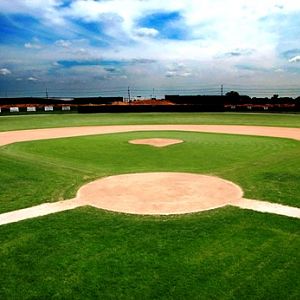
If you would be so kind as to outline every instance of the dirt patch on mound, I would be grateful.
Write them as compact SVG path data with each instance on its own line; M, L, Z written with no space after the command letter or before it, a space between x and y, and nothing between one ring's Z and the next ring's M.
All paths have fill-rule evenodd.
M182 143L183 141L184 140L176 139L157 138L151 138L149 139L138 139L129 141L129 143L133 144L144 145L149 145L155 147L164 147L176 144Z

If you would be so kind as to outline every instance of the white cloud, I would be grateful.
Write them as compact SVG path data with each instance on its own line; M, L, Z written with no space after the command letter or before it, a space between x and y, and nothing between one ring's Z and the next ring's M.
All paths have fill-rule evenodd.
M88 52L87 49L83 48L80 48L75 51L75 52L79 54L86 54Z
M136 29L136 20L149 14L161 11L165 12L174 11L179 11L184 18L187 24L196 27L192 30L197 30L197 26L203 29L203 23L209 21L213 20L217 29L237 33L239 32L239 37L245 35L244 29L253 27L253 21L257 21L263 17L273 13L281 12L286 13L300 8L300 4L293 0L253 0L250 2L247 0L242 0L238 1L234 0L174 0L150 0L146 1L126 0L97 1L87 0L79 0L73 2L70 8L62 13L68 16L80 18L87 21L100 21L108 14L114 14L120 16L123 21L121 25L127 33L133 33ZM242 24L242 28L235 25Z
M174 71L167 71L166 73L166 77L174 77L178 74Z
M0 71L0 75L7 76L5 75L10 75L12 73L9 69L5 68L1 68Z
M25 48L32 49L40 49L43 47L41 45L28 42L29 43L25 43L24 46Z
M107 34L115 39L112 49L105 49L104 56L111 57L118 59L137 58L164 59L179 59L184 57L188 59L211 60L223 53L227 53L235 49L253 49L258 57L268 56L273 60L278 38L276 34L262 27L260 23L261 18L273 13L280 11L288 12L300 7L290 1L270 0L261 1L255 0L251 2L244 0L238 2L233 0L199 0L167 0L163 1L159 0L140 1L132 0L115 0L105 1L79 0L73 2L69 7L59 13L61 17L84 20L86 22L107 22L108 26L102 28ZM155 38L160 34L156 28L139 27L138 20L150 14L158 12L174 12L175 10L184 18L184 23L188 26L189 36L194 38L190 40L160 40ZM125 43L131 39L135 39L135 43Z
M57 40L55 43L55 45L65 48L69 48L72 44L72 42L68 40L64 40L60 39L62 40Z
M34 77L28 77L27 79L28 81L32 81L33 82L38 81L38 79Z
M175 63L171 65L167 66L167 71L165 74L166 77L189 77L193 75L192 71L191 71L190 67L186 66L186 64L179 62L180 63Z
M290 63L295 63L300 62L300 55L296 56L290 59L289 60Z
M222 53L227 53L235 49L249 49L256 48L260 54L269 56L268 51L272 51L276 48L278 40L277 34L268 30L261 25L260 20L264 17L280 12L286 14L300 9L300 2L292 0L254 0L250 2L246 0L163 0L149 0L145 1L129 0L114 0L106 1L80 0L72 1L69 7L59 8L60 0L15 0L13 6L10 0L1 0L0 5L0 10L6 13L28 13L40 19L46 20L50 24L57 24L61 21L59 28L65 30L69 29L70 33L79 32L88 35L83 29L76 25L77 18L86 22L103 22L108 25L102 30L117 41L124 45L123 41L133 39L140 45L135 45L135 49L148 47L143 58L148 58L146 54L152 58L157 55L158 49L163 49L159 55L165 58L180 56L187 52L188 59L206 59ZM138 20L150 14L160 12L174 12L178 12L184 19L183 25L188 26L189 35L195 40L177 41L173 42L155 39L159 34L158 29L139 26ZM126 54L135 52L134 56L139 56L138 51L134 51L132 44L117 50L118 46L114 40L114 51L119 51L120 58L126 58ZM61 39L55 44L64 48L70 47L70 41ZM36 43L26 43L24 47L37 49L41 46ZM87 38L98 38L94 35Z
M192 81L197 75L203 80L219 81L228 80L240 80L240 74L244 71L235 69L235 64L246 64L271 70L274 76L280 73L276 70L281 67L285 70L284 77L288 72L286 68L287 60L280 56L280 38L278 32L265 25L263 20L272 15L281 14L286 16L290 13L300 12L300 1L290 0L183 0L112 0L106 1L78 0L70 1L69 7L59 7L60 0L13 0L0 0L0 11L6 14L26 14L38 19L41 25L53 29L56 35L50 36L55 42L47 45L37 40L31 40L23 46L29 49L42 49L33 56L31 51L15 48L13 53L0 47L0 58L4 66L11 66L12 57L14 57L13 72L17 73L15 67L18 63L21 69L25 69L27 73L18 74L26 79L29 74L35 74L33 81L38 78L43 82L49 68L66 75L66 82L69 75L75 69L53 68L59 64L53 62L64 60L95 60L99 59L120 61L141 60L154 60L158 62L144 67L137 63L135 69L121 66L127 73L121 76L126 76L130 79L132 74L140 72L139 80L148 81L143 73L150 77L159 84L162 78L167 81L173 80ZM181 40L171 39L159 39L159 26L151 28L152 24L142 25L138 21L150 14L176 12L183 18L179 24L189 35ZM299 40L293 40L291 45L285 44L286 50L300 48ZM96 22L91 27L99 25L99 34L89 30L88 22ZM290 63L300 62L300 57L296 56L289 60ZM85 68L87 77L93 70ZM78 77L83 71L82 67L78 72ZM259 80L263 79L257 76L252 80ZM258 72L252 71L254 77ZM88 26L80 26L85 22ZM10 46L6 45L6 49L11 49Z
M192 76L192 73L190 72L185 72L181 74L179 74L183 77L187 77Z
M136 35L142 37L156 37L159 33L159 31L153 28L149 28L141 27L143 28L139 28L135 30Z
M41 49L42 47L41 43L40 45L40 40L38 38L34 37L32 40L32 42L28 42L24 44L24 47L30 49Z

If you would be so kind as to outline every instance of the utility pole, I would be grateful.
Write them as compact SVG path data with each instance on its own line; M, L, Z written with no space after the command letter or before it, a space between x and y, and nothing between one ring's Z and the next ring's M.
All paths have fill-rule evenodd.
M225 95L224 94L224 87L222 83L221 88L221 96Z
M128 85L128 99L129 103L131 99L130 91L130 87Z
M48 100L48 89L46 87L46 97Z
M152 93L152 97L153 99L156 98L154 93L154 89L153 87Z

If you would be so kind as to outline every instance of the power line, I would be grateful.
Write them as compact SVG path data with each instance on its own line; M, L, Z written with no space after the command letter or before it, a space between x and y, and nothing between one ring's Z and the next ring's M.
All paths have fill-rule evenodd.
M152 98L155 93L160 96L167 94L189 94L193 95L198 94L203 94L223 95L230 91L237 91L238 93L253 96L263 96L267 95L270 96L277 94L287 96L295 96L300 95L300 86L291 85L287 86L265 87L267 86L250 86L238 84L226 85L226 88L223 83L220 87L220 85L207 84L209 85L200 84L197 88L192 87L188 88L179 86L167 88L168 87L150 88L129 88L122 87L107 89L95 88L97 87L89 88L73 88L65 89L57 88L49 89L46 86L46 90L37 89L33 90L16 88L17 89L11 89L3 88L1 94L7 98L8 93L10 97L16 96L23 96L27 95L36 97L39 96L48 98L51 91L51 96L77 95L75 97L82 95L90 96L113 95L120 95L125 96L127 95L130 100L132 92L148 96L151 94Z

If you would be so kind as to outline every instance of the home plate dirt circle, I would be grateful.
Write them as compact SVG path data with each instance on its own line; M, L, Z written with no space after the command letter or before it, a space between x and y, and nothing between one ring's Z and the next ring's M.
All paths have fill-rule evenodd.
M126 174L107 177L92 182L80 188L77 194L76 200L84 204L107 210L132 214L161 215L189 213L212 209L235 203L241 200L243 196L243 192L240 187L228 181L212 176L202 175L187 173L173 173L166 172L162 173L146 173Z

